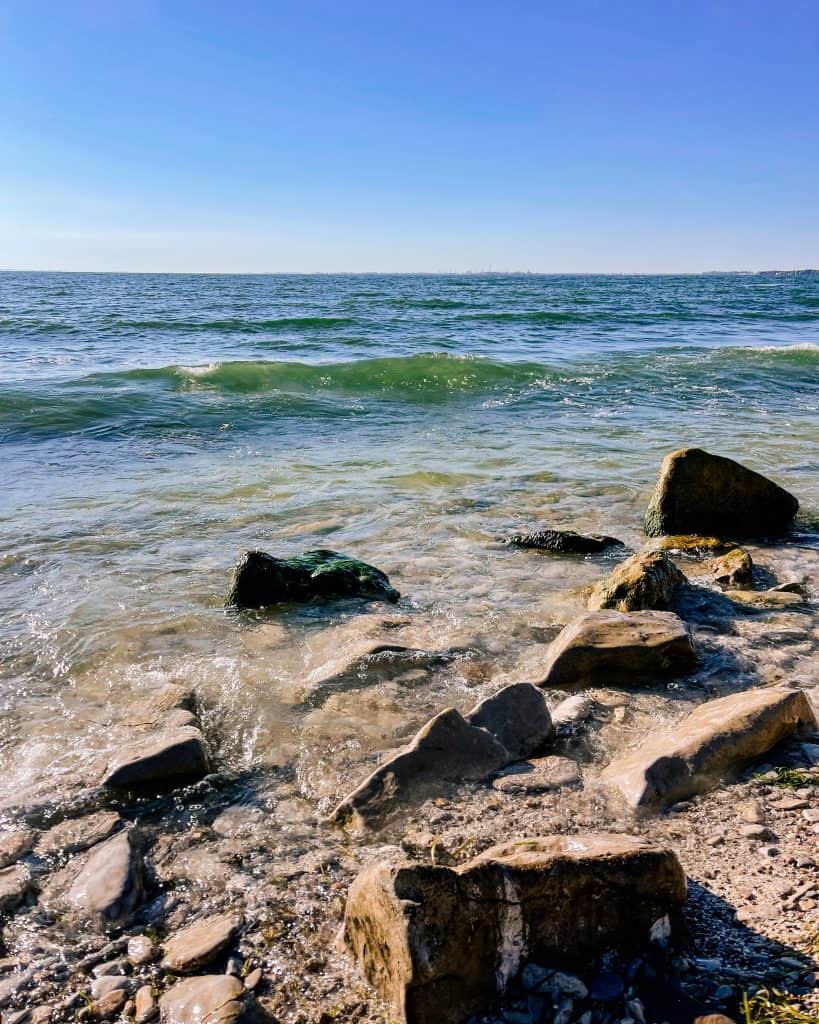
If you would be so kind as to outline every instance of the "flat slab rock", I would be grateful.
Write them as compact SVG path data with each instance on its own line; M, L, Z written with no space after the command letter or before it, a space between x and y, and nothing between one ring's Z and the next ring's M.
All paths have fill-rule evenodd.
M78 818L67 819L42 834L36 845L36 852L42 856L54 856L60 854L73 854L82 852L107 839L117 831L123 822L116 811L101 811L96 813Z
M67 899L69 906L82 917L101 928L106 928L123 923L137 905L142 894L142 858L132 829L118 834L95 847L84 862L69 889Z
M686 624L673 613L660 611L622 612L614 610L602 610L587 613L568 625L549 646L540 686L562 688L601 685L637 685L660 679L684 675L694 670L696 659L692 638Z
M549 756L516 763L502 770L492 782L493 789L503 793L519 796L533 796L569 786L579 785L582 781L582 776L578 765L567 757Z
M241 922L237 916L228 914L209 917L198 921L176 933L164 943L162 966L169 970L185 973L212 962L227 950L238 932Z
M730 459L714 455L697 448L687 448L670 453L662 462L655 490L645 516L645 533L654 537L669 534L711 534L721 537L779 536L788 530L798 509L798 501L793 495L762 475Z
M199 729L187 726L156 733L147 733L121 750L114 762L108 767L101 784L108 789L124 789L185 784L202 778L209 772L209 759L203 735Z
M616 566L612 573L593 588L587 606L590 610L613 609L626 612L651 609L663 610L668 608L678 587L686 583L686 579L664 551L649 551L636 554Z
M239 1024L246 1019L245 989L242 981L234 976L225 974L194 977L177 983L160 998L160 1019L163 1024Z
M789 591L772 588L764 591L728 589L724 591L725 596L734 602L753 609L762 610L771 610L786 609L803 605L806 599L800 592Z
M761 688L706 702L676 725L672 731L645 741L637 751L611 763L601 774L601 782L619 793L634 810L657 809L711 789L723 779L732 776L786 738L802 730L816 729L816 719L805 692L778 688Z
M227 607L246 608L259 608L282 602L303 602L318 598L359 597L397 602L401 594L391 585L386 574L369 564L328 549L315 549L293 558L279 559L259 550L249 551L244 554L233 573L226 602Z
M423 726L409 745L383 763L336 807L330 819L339 824L361 827L390 810L396 803L421 799L433 792L445 781L482 778L515 761L539 750L553 737L554 729L543 694L533 684L522 683L511 685L481 702L465 716L451 708L441 712Z
M585 554L598 553L612 547L623 547L623 543L615 538L603 535L582 535L570 530L560 530L548 529L527 534L518 534L509 538L505 543L510 546L547 551L564 554Z
M454 869L410 862L376 862L362 871L351 887L345 912L344 939L371 985L391 1006L400 1024L457 1024L489 1007L526 960L582 962L611 948L635 951L648 944L652 927L666 916L673 930L679 924L686 895L686 878L674 852L639 839L620 835L547 836L498 846Z

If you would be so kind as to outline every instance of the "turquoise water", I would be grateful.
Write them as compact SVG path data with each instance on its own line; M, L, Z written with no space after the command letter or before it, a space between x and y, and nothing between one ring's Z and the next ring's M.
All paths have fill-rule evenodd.
M803 501L803 543L812 548L819 495L819 273L657 277L461 276L231 276L0 274L0 443L4 481L0 499L0 758L8 787L103 756L117 737L117 723L141 691L167 678L193 685L210 711L213 735L226 764L303 762L304 789L323 799L325 763L393 743L406 723L510 672L536 636L581 608L580 590L606 567L598 560L549 560L512 553L497 542L507 533L549 525L605 530L638 547L641 516L663 453L692 444L738 458L777 479ZM374 687L328 709L304 712L298 690L379 626L377 609L362 617L347 607L289 610L250 619L226 615L221 606L230 567L250 545L288 555L312 546L333 547L380 565L404 595L395 629L426 650L469 643L480 665L395 688Z

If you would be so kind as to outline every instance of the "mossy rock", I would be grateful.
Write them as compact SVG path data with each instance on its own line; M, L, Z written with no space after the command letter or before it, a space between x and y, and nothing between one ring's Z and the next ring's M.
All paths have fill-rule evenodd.
M622 542L615 538L603 535L582 535L570 530L560 530L548 529L528 534L517 534L505 541L507 545L564 554L588 554L597 553L613 546L624 546Z
M361 597L396 602L401 594L392 586L386 574L369 564L328 549L316 549L291 558L280 559L258 550L246 552L234 571L226 602L227 607L246 608L258 608L282 602L305 602L319 598Z

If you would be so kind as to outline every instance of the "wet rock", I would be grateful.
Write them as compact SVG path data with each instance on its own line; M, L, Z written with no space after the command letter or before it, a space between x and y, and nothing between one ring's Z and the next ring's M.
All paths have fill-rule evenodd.
M140 966L152 962L157 957L157 950L152 940L146 935L133 936L128 940L127 949L127 955L130 962L135 965Z
M753 581L753 562L749 553L740 547L736 547L725 554L709 562L705 567L715 582L725 589L741 589L751 585Z
M559 702L552 712L552 722L556 729L564 732L571 731L592 717L595 709L594 702L583 694L575 694Z
M94 1004L94 1018L101 1020L111 1020L119 1015L128 999L128 993L120 989L108 993L100 997Z
M162 966L170 970L181 973L187 973L201 966L211 963L224 953L235 937L241 922L235 915L218 915L200 920L178 932L164 943Z
M650 536L699 533L726 537L779 536L788 530L798 509L798 502L795 497L765 477L729 459L694 448L674 451L663 460L655 490L645 516L645 532Z
M676 725L671 732L646 740L636 752L615 761L602 772L601 781L621 793L633 809L660 808L713 788L722 779L733 776L754 759L761 756L785 738L803 729L815 727L816 719L804 692L774 688L762 688L710 701L702 705Z
M610 575L595 586L588 601L589 610L614 609L625 612L652 609L663 610L668 608L678 587L686 583L686 579L664 552L651 551L636 554L617 566Z
M772 593L781 592L796 594L804 598L808 598L809 594L809 589L804 583L798 580L792 580L783 582L772 587L768 592Z
M351 887L345 914L344 934L346 943L379 995L390 1003L401 1024L458 1024L488 1006L517 974L525 957L545 962L556 957L580 962L614 946L626 951L647 942L652 923L667 914L678 922L686 890L685 876L673 852L627 835L550 836L498 846L458 868L379 861L362 871Z
M260 551L247 551L234 571L226 603L229 607L244 608L258 608L282 602L303 602L318 598L359 597L397 602L400 595L391 585L387 576L375 567L331 550L319 549L288 559L279 559Z
M575 762L565 757L549 756L512 765L502 771L492 782L493 788L500 792L521 796L532 796L569 786L579 785L582 781L580 770Z
M118 813L111 811L101 811L94 814L75 819L67 819L45 832L38 841L36 848L38 854L42 856L53 856L61 853L74 854L88 849L111 836L120 826L122 822Z
M139 901L142 891L142 858L132 829L120 833L93 849L75 878L68 892L68 904L82 916L88 918L98 926L103 928L120 924L128 917Z
M142 1024L153 1019L157 1015L158 1007L151 985L144 985L137 990L135 998L135 1020L138 1024Z
M19 905L33 886L33 881L29 871L23 864L15 864L0 871L0 913L5 913Z
M567 626L549 646L543 677L538 685L555 688L600 685L636 685L657 679L683 675L695 669L696 658L690 633L682 619L670 612L648 611L625 613L613 610L602 610L585 614Z
M517 683L505 687L497 693L481 701L464 717L469 724L489 731L509 752L512 758L529 756L543 749L553 737L555 731L544 696L538 688L530 683Z
M725 596L736 603L762 610L772 610L796 607L804 603L804 598L799 594L787 591L782 591L773 589L761 591L731 589L724 591Z
M582 535L570 530L557 530L549 529L527 534L520 534L510 537L505 543L512 546L542 550L558 553L583 554L598 553L612 547L623 547L623 543L615 538L603 535Z
M32 849L36 838L36 833L26 828L14 829L0 833L0 869L5 868L15 863Z
M421 729L409 745L381 765L335 809L331 817L336 823L362 826L370 819L384 813L397 802L420 798L443 781L483 777L497 770L514 759L509 752L490 732L469 724L456 709L447 709L436 716Z
M649 546L651 550L672 551L695 555L706 553L719 554L728 552L735 546L733 542L715 537L692 534L678 534L661 536L652 541Z
M121 974L119 975L105 975L94 980L91 985L91 995L94 1000L98 1000L108 993L121 990L129 994L132 987L131 979Z
M126 789L150 786L164 786L187 783L202 778L209 770L209 760L202 733L196 728L182 728L158 733L147 734L120 751L115 761L108 769L102 781L103 786L112 789Z
M228 975L211 975L187 979L176 984L160 998L160 1011L163 1024L239 1024L245 1015L244 986L238 978Z

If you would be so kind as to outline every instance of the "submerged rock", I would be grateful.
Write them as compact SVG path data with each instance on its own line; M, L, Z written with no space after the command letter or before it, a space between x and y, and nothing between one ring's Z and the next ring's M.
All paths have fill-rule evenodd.
M258 608L282 602L303 602L318 598L361 597L397 602L400 595L383 572L366 563L328 549L317 549L289 559L279 559L260 551L247 551L234 571L226 603L228 607L245 608Z
M101 811L91 815L62 822L45 832L37 842L36 851L40 856L53 856L59 854L74 854L86 850L110 837L122 824L119 814L113 811Z
M557 688L599 685L637 685L659 679L683 675L695 669L696 657L690 632L684 622L672 612L646 611L627 613L611 610L587 612L567 626L549 646L543 678L538 685Z
M722 537L778 536L788 530L798 509L798 499L772 481L732 460L693 447L672 452L663 460L655 490L645 516L645 532L650 536L669 534L713 534Z
M816 728L816 718L804 692L777 688L762 688L710 701L702 705L676 725L671 732L645 741L637 751L613 762L601 774L602 783L621 792L629 806L635 809L661 808L712 788L725 778L733 776L749 763L764 754L784 739L803 729Z
M582 535L570 530L557 530L550 529L527 534L518 534L509 538L505 543L512 546L562 553L581 554L598 553L612 546L624 546L622 542L615 538L603 535Z
M626 612L651 609L663 610L668 608L677 588L685 583L686 579L664 552L651 551L636 554L618 565L607 578L598 583L594 588L588 602L588 608L592 610L613 609Z
M69 905L83 917L102 927L107 927L121 924L135 908L142 894L142 858L131 829L120 833L96 847L85 862L70 887L67 898Z
M710 561L705 567L715 582L725 589L743 588L752 584L753 580L753 561L749 553L740 547L735 547L726 553Z
M725 596L736 603L762 610L769 610L784 609L801 605L805 603L805 597L797 592L785 591L774 588L768 590L760 591L731 589L724 591Z
M552 959L578 964L611 948L629 952L648 944L651 927L666 914L676 927L686 895L686 878L674 852L633 837L613 835L549 836L500 845L455 869L405 861L391 864L380 861L363 870L351 887L345 913L344 938L378 995L390 1003L400 1024L457 1024L489 1007L528 959L547 963Z
M181 973L186 973L211 962L224 953L235 937L242 922L234 915L225 914L202 919L183 929L172 936L164 944L162 966L169 970Z
M721 538L691 534L662 535L649 544L649 550L672 551L695 555L704 553L721 554L728 552L735 546L733 542Z
M578 765L568 757L548 756L514 764L501 771L492 783L493 789L507 794L532 796L570 786L578 785L583 781Z
M544 697L533 684L511 684L495 695L481 702L464 717L456 709L448 709L435 716L418 732L410 744L382 764L335 808L331 819L340 824L353 823L359 827L386 812L397 803L421 799L438 788L442 782L482 778L512 762L539 751L552 737L554 730Z
M198 780L209 772L209 761L203 736L199 729L187 726L156 733L148 733L120 751L114 763L110 765L102 781L102 785L107 788L121 789L182 784Z

